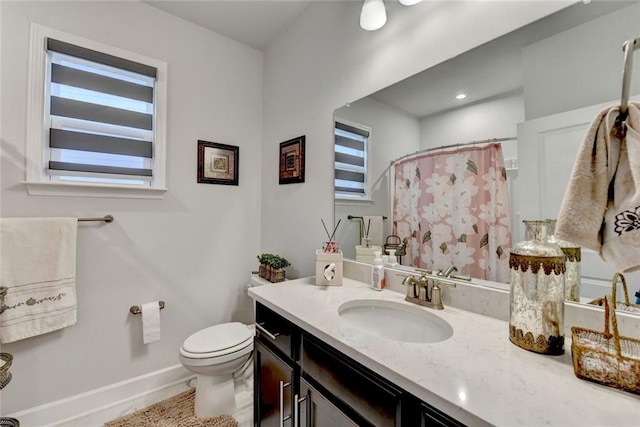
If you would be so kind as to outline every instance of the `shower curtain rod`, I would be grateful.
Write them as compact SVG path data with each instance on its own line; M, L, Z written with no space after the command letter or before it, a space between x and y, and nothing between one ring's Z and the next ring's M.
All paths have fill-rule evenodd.
M392 166L399 161L404 159L410 157L420 154L426 153L432 151L445 149L450 148L457 148L472 145L490 143L505 142L510 141L517 140L517 137L505 137L501 138L494 138L482 140L477 140L465 143L461 143L455 144L445 145L437 147L432 147L420 150L413 153L402 156L390 162Z

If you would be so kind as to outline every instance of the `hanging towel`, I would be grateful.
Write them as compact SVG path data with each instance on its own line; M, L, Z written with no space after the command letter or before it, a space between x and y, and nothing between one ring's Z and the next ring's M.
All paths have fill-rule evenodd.
M76 323L76 296L75 287L77 218L0 218L0 285L8 288L5 298L6 309L0 316L0 343L8 343L57 330Z
M619 107L609 107L600 112L592 123L578 152L568 186L563 199L556 227L556 235L560 238L596 251L605 261L614 266L617 271L630 272L640 270L640 103L630 103L628 112L626 136L620 135L614 122L619 114Z
M376 246L382 246L384 242L383 241L383 216L363 216L363 224L365 232L366 232L368 228L368 236L371 240L371 245Z

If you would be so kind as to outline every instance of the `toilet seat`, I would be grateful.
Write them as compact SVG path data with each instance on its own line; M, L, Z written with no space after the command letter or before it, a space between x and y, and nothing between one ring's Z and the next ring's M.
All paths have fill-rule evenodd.
M192 359L203 359L220 358L229 359L241 356L248 353L252 350L253 338L253 334L246 325L238 322L232 322L217 325L204 329L191 335L185 340L180 349L180 356Z

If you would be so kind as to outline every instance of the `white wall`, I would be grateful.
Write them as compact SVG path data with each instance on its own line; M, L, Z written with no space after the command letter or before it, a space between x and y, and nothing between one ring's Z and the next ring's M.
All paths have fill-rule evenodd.
M638 24L640 20L640 3L627 7L525 47L523 53L525 117L529 120L579 108L611 101L619 102L622 85L623 53L622 44L625 40L636 38L640 35ZM640 75L639 54L635 51L635 65L631 79L631 94L640 94Z
M2 392L2 413L10 413L70 396L180 363L177 352L182 341L195 330L232 319L249 320L252 311L245 287L259 249L262 104L262 53L138 2L73 2L1 2L2 57L1 188L2 216L96 216L109 213L115 216L114 224L85 223L79 226L77 269L78 323L73 327L6 345L1 348L13 354L12 381ZM163 200L138 200L29 196L21 183L25 178L25 150L29 23L38 23L168 62L168 189ZM196 184L197 139L240 146L239 186ZM129 306L159 299L167 301L162 314L162 341L143 346L140 317L129 315Z
M261 239L262 249L280 252L294 263L294 274L313 275L314 252L325 238L320 218L330 221L333 216L333 146L332 115L334 110L348 102L362 97L566 6L570 2L508 1L424 2L410 8L405 8L396 3L387 3L388 19L387 25L377 32L365 32L357 26L361 2L313 2L297 23L266 49L264 68L264 145L263 149ZM307 135L306 183L279 186L277 181L278 143L302 134Z
M421 149L494 138L513 137L517 136L517 124L524 120L524 109L522 93L507 94L503 97L476 104L471 105L439 114L428 116L420 120L420 145ZM504 158L517 158L517 145L514 141L502 143Z
M360 216L367 215L383 215L389 218L384 224L383 238L393 233L390 215L389 184L389 161L419 149L419 123L417 118L407 113L368 97L336 110L336 117L348 120L371 128L371 135L369 149L369 180L373 186L371 196L371 203L348 201L336 201L335 212L335 221L342 220L335 238L341 243L342 250L345 257L355 259L355 245L360 244L359 238L360 234L359 228L360 222L346 219L348 215Z

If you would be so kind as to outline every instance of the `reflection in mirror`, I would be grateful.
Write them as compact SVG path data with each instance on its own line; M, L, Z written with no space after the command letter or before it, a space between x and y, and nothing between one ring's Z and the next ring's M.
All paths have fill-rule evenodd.
M619 101L621 84L622 42L639 36L636 22L640 21L640 2L578 2L555 14L517 30L335 111L336 122L368 131L366 146L361 148L365 174L358 176L364 192L356 194L335 193L335 221L342 220L338 236L345 257L367 261L368 252L362 250L363 243L384 247L387 238L401 242L406 253L399 261L403 265L445 270L453 261L444 255L457 251L456 266L460 274L507 283L504 262L512 245L524 239L523 219L556 219L577 150L591 121L603 107ZM458 185L449 200L474 196L502 180L503 189L490 197L493 204L479 204L468 212L469 221L445 219L439 229L457 228L456 240L426 248L423 244L435 239L438 227L424 227L425 220L439 215L437 209L460 209L436 201L440 183L469 180L472 174L474 183L467 187ZM595 252L582 249L581 302L588 302L610 292L614 272ZM495 216L499 211L498 222L482 232L474 226L482 216ZM483 259L465 252L465 242L471 242L493 256ZM640 274L626 275L631 301L640 287ZM377 240L364 241L369 218L375 226ZM632 93L640 91L640 72L634 69ZM417 191L415 184L406 188L406 180L421 181L430 187ZM414 204L416 208L406 216L398 206ZM427 157L429 164L416 167L415 158ZM485 160L471 156L487 154ZM466 98L455 99L462 92Z

